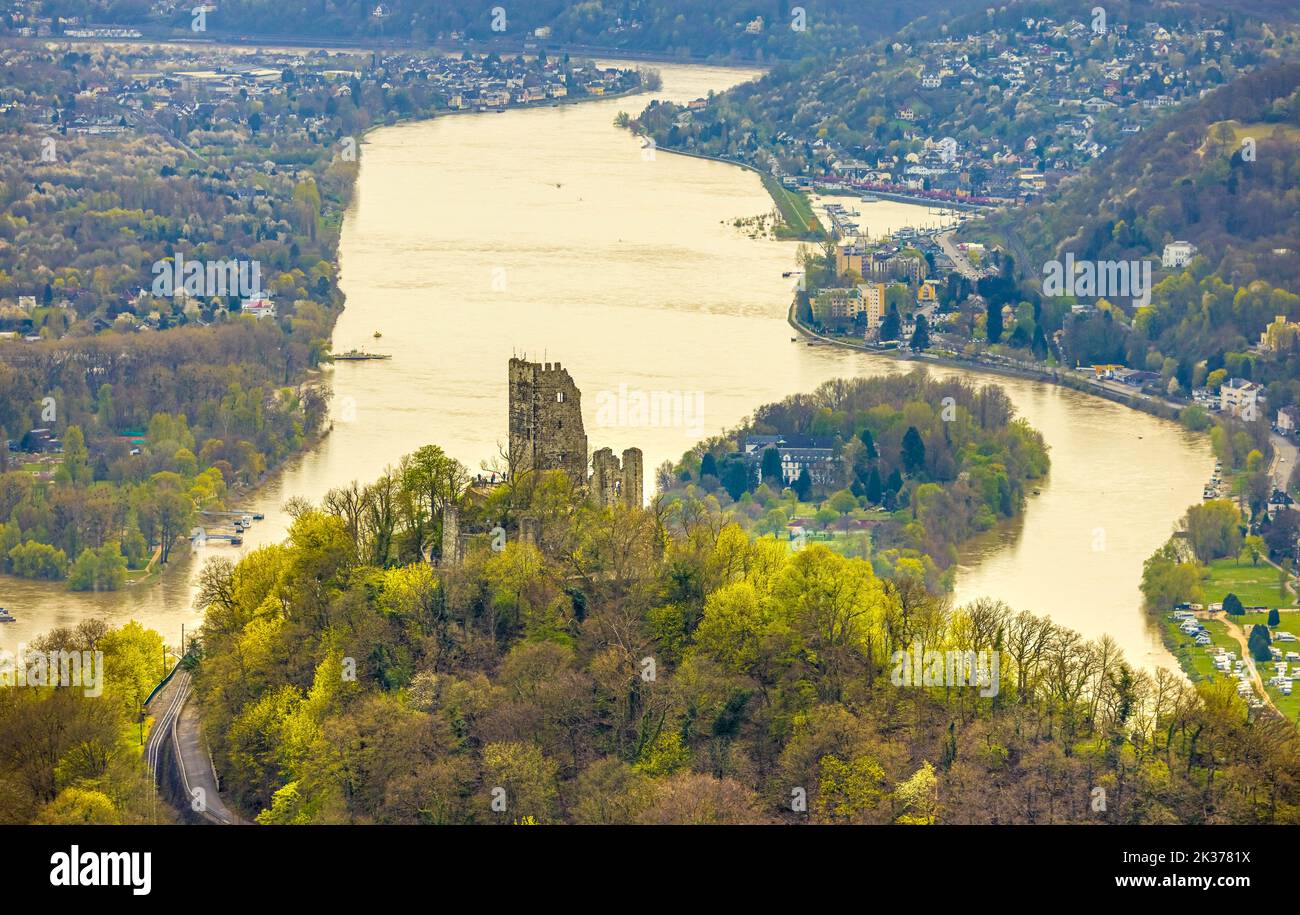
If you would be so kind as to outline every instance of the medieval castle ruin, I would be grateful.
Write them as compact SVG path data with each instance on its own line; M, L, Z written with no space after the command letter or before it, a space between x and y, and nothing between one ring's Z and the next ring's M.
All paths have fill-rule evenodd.
M642 451L636 448L624 449L621 460L608 448L599 449L591 457L592 474L588 478L587 441L581 411L581 393L566 370L558 363L536 363L512 357L509 363L509 461L511 473L516 475L533 470L563 470L571 479L587 485L598 504L608 506L619 504L640 507L643 497Z
M581 412L581 393L566 370L558 363L536 363L513 357L509 363L509 474L514 478L532 471L560 470L586 488L598 505L641 507L643 495L643 460L640 448L624 449L621 460L609 447L597 450L591 457L592 474L588 475L588 443ZM473 533L461 529L459 506L450 503L443 507L440 566L459 566ZM521 541L538 544L541 533L538 518L526 516L519 518Z

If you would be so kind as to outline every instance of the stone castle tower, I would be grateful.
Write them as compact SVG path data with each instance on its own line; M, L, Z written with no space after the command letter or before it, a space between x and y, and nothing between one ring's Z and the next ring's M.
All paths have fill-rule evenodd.
M519 474L534 470L563 470L578 484L585 483L587 478L587 442L581 412L581 394L567 371L558 363L535 363L512 357L509 363L509 459L513 474Z
M643 459L641 449L631 448L624 450L621 463L610 448L602 448L593 455L590 481L587 474L587 442L581 412L581 393L566 370L558 363L535 363L512 357L509 363L509 459L513 474L535 470L562 470L579 485L588 485L598 504L609 506L621 504L640 508L643 496Z
M592 464L591 492L599 504L609 506L624 504L630 507L641 507L643 494L642 453L640 449L631 448L624 450L621 463L610 448L603 448L593 453Z

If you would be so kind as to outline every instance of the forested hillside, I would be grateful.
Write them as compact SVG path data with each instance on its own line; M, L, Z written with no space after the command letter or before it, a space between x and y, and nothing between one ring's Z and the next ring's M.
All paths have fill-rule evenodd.
M399 40L418 44L455 38L516 41L535 38L550 46L589 45L684 56L762 59L853 47L891 33L919 18L983 8L980 0L885 0L869 4L848 0L798 4L781 0L591 0L577 4L555 0L530 0L527 4L398 0L385 3L313 0L285 3L262 0L232 0L207 14L207 29L217 33L319 37L337 40ZM192 9L179 5L169 8L144 0L54 0L44 8L62 15L82 15L92 24L120 24L189 30Z
M159 804L150 772L143 762L143 743L147 732L142 704L170 666L160 634L133 622L112 630L99 620L87 620L74 627L52 630L19 655L0 651L0 824L109 825L177 822L176 814L167 804Z
M460 487L437 449L427 449L429 486L404 486L408 472L332 495L320 509L298 504L288 543L205 569L201 599L207 611L196 678L213 753L231 797L261 823L1139 823L1296 822L1300 815L1300 738L1290 723L1263 715L1251 720L1229 683L1194 688L1163 669L1152 676L1130 666L1111 641L1091 642L1044 619L986 600L955 608L907 575L881 579L867 561L838 555L818 543L793 552L785 542L752 538L697 499L638 509L598 509L559 472L500 486L486 503L464 502L465 518L502 518L508 541L496 552L484 541L457 567L398 562L393 545ZM984 678L952 679L952 651L983 659ZM539 521L537 543L519 539L515 519L526 513Z
M1164 243L1183 238L1196 244L1209 267L1229 283L1244 284L1257 278L1300 292L1300 261L1291 249L1300 227L1300 63L1288 63L1245 75L1158 122L1063 188L1058 196L1018 213L994 219L993 224L1011 226L1030 256L1027 268L1070 251L1079 259L1124 259L1159 254Z
M1117 362L1154 371L1185 393L1210 381L1215 388L1225 377L1243 377L1266 384L1270 410L1300 401L1300 363L1292 346L1260 350L1260 333L1279 315L1291 321L1300 316L1300 274L1294 242L1300 227L1300 63L1268 67L1235 81L1159 122L1061 188L1058 198L967 225L962 233L1007 245L1023 285L1008 284L1010 301L1037 298L1042 265L1071 253L1078 261L1159 259L1166 244L1179 239L1193 242L1200 251L1186 270L1157 270L1150 304L1130 311L1102 301L1095 312L1062 316L1062 352L1070 362ZM1072 297L1041 300L1069 305Z

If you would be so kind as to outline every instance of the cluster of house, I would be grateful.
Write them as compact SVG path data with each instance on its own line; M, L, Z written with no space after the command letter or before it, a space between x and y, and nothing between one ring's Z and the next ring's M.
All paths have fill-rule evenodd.
M1239 377L1232 377L1224 381L1217 391L1207 387L1195 388L1192 392L1193 402L1201 405L1214 412L1220 412L1247 421L1253 421L1261 415L1266 406L1267 397L1265 388L1258 383Z
M633 88L636 77L629 71L593 66L574 66L566 70L556 58L544 62L518 57L494 61L490 67L483 62L472 59L439 58L428 67L428 79L446 95L448 108L454 110L481 109L500 109L513 104L526 104L567 97L572 91L597 96Z
M138 39L143 36L138 29L127 27L89 25L83 16L69 15L49 15L51 8L39 0L11 0L6 6L4 19L8 34L24 38L45 38L61 36L83 39L88 38L106 40Z
M1217 27L1173 29L1154 23L1139 25L1026 18L1010 28L895 47L895 54L920 59L912 101L897 106L892 115L904 127L904 140L921 143L921 150L900 156L883 147L840 147L824 136L811 140L786 131L775 138L789 152L809 148L820 165L821 180L828 185L890 191L908 191L940 199L1001 203L1029 199L1100 156L1122 136L1138 132L1157 112L1213 89L1217 70L1205 64L1228 56L1244 66L1256 43L1241 37L1233 42ZM983 96L996 89L1004 99L1016 99L1017 115L1032 109L1051 123L1037 134L1022 134L1010 139L986 138L965 143L931 132L932 110L945 110L944 95ZM1195 69L1186 61L1201 60Z
M107 74L88 80L76 96L75 113L57 111L50 100L0 96L0 110L18 109L20 120L47 125L59 113L71 132L112 134L141 126L133 112L147 112L154 118L173 114L179 118L207 120L223 100L243 102L311 89L325 89L333 98L349 97L362 73L356 57L285 51L265 51L253 61L243 54L212 47L200 57L148 57L142 52L143 67L117 75ZM640 78L635 71L600 67L592 64L565 66L558 59L447 57L375 54L369 58L370 69L383 75L382 87L387 93L414 86L434 89L436 106L448 110L491 109L563 98L573 94L602 95L633 89ZM329 117L274 113L273 109L261 115L265 120L261 128L296 138L329 125ZM0 61L17 63L22 49L0 50Z
M883 281L890 280L919 283L929 275L929 266L925 256L927 247L931 252L938 273L951 268L951 263L933 240L932 233L925 233L909 227L899 229L889 238L873 244L861 236L844 237L836 246L836 276L844 276L852 272L863 278Z
M952 137L932 138L917 129L904 130L904 140L922 143L922 150L899 155L855 146L851 152L837 150L823 137L808 144L823 162L823 172L816 176L777 175L785 187L832 192L854 190L890 193L933 200L988 205L998 205L1027 199L1048 187L1046 177L1034 168L1022 166L1019 156L995 141L980 141L962 148ZM775 138L778 145L797 146L803 141L784 131ZM1031 137L1027 152L1037 148L1037 140ZM913 117L909 109L899 116L909 120Z

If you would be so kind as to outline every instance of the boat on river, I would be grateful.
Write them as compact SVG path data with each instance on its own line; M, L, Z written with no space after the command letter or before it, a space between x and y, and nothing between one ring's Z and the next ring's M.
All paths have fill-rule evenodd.
M380 360L387 360L392 358L391 354L372 353L364 350L354 348L346 352L332 355L335 361L357 361Z
M5 623L16 622L16 618L5 609L0 606L0 623Z

